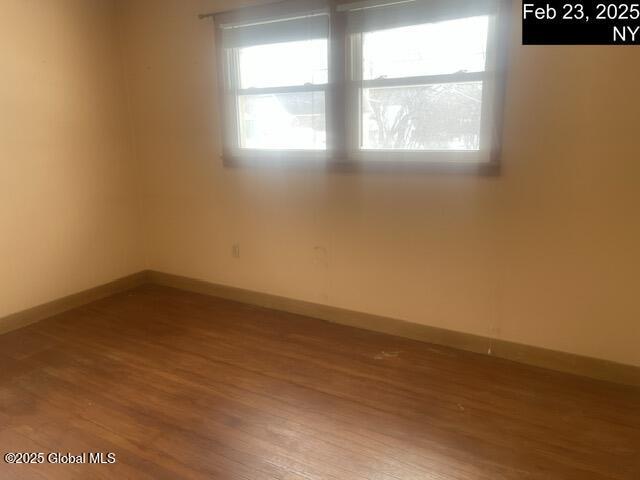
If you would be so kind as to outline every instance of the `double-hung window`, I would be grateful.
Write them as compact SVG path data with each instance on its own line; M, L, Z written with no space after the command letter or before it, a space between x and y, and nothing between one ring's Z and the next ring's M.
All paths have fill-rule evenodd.
M269 5L230 13L218 19L218 38L222 45L222 83L226 115L222 119L225 132L225 155L234 158L263 158L287 156L292 159L321 158L327 154L327 105L329 79L328 75L330 12L325 1L298 0L291 3Z
M502 74L500 19L505 0L373 0L355 1L317 0L290 0L216 15L220 62L225 159L232 162L246 159L266 163L275 159L295 162L314 161L345 164L399 164L496 165L500 139Z

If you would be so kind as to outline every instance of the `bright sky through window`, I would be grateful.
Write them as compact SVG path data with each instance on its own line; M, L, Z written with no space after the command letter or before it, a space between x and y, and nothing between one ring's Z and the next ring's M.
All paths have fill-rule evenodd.
M261 88L315 84L326 84L328 80L328 55L326 39L311 40L253 46L240 49L240 63L241 89Z
M481 16L365 33L363 41L364 75L365 80L383 77L388 78L450 74L458 72L481 72L485 70L488 29L488 17Z

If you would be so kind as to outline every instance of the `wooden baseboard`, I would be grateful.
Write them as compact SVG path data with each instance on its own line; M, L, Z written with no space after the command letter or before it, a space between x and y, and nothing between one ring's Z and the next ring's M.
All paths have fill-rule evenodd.
M59 314L124 291L130 290L148 282L148 272L144 271L102 285L19 312L0 319L0 334L21 328Z
M213 284L208 282L154 271L149 271L146 276L151 283L235 301L256 306L312 317L335 323L430 343L485 355L489 355L533 366L626 385L640 386L640 367L621 364L605 360L562 352L438 328L417 324L395 319L368 314L231 287Z

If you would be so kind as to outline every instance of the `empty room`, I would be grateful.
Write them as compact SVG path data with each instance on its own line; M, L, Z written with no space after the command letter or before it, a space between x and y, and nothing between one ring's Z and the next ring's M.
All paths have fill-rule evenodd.
M640 480L640 3L614 0L0 0L0 480Z

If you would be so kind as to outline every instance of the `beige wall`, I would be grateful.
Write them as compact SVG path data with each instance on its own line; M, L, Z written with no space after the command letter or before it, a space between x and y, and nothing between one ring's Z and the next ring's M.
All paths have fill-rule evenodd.
M640 48L557 47L520 47L517 10L514 19L505 132L504 173L497 178L456 175L361 175L223 168L218 157L220 148L216 104L215 53L211 23L197 20L195 14L237 6L240 2L184 0L129 0L121 4L138 153L144 167L143 202L147 224L146 241L149 268L224 284L559 350L640 365L640 215L640 144L637 137L640 97L634 94L640 74ZM230 251L235 241L241 244L241 259L233 259Z
M113 2L106 0L1 0L0 5L0 317L96 286L140 270L145 266L139 245L139 210L131 152L120 55L116 38L115 10Z

